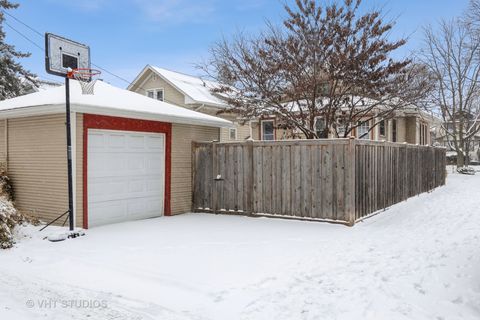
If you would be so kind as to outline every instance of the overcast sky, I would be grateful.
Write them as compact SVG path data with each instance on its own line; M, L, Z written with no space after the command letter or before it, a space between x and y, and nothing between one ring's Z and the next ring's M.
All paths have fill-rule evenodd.
M272 0L79 0L17 0L20 4L19 8L9 12L41 33L50 32L90 45L92 61L98 65L130 81L148 64L193 74L199 74L193 65L207 56L210 44L224 36L228 37L238 30L254 33L262 29L266 19L279 23L284 15L283 6L284 1ZM395 19L397 23L392 37L409 37L409 44L395 54L402 57L421 45L422 27L444 18L451 18L461 13L466 7L469 0L364 0L364 7L382 7L389 19ZM44 52L6 26L8 42L21 50L31 52L32 56L22 61L25 66L43 78L61 81L60 78L46 74L44 70ZM40 46L44 43L43 38L11 18L7 17L7 22ZM104 80L121 87L127 87L127 83L105 73L101 76Z

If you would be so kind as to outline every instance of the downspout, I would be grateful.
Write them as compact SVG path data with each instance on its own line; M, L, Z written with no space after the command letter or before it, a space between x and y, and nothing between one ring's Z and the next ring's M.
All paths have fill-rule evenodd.
M5 172L8 172L8 119L5 119Z
M252 121L252 120L249 120L249 139L247 139L252 141L254 140L253 137Z

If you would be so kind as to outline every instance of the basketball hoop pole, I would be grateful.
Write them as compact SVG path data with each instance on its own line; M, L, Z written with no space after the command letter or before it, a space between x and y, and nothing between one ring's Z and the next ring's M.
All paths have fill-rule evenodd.
M90 80L92 76L100 74L98 70L90 69L90 49L87 45L50 33L45 33L45 68L47 73L65 78L65 86L66 100L65 104L66 118L67 157L68 177L68 210L61 217L65 216L68 212L69 225L70 233L69 238L74 238L83 234L80 232L73 232L75 228L74 219L75 215L74 208L73 168L72 164L73 160L72 147L71 119L70 98L70 79L74 79L78 80L81 86L83 94L93 94L93 90L94 84L90 85L84 84ZM85 93L85 89L89 89L87 93ZM58 220L57 217L52 223Z
M69 230L72 231L74 230L74 219L73 196L73 180L72 171L73 173L72 166L72 150L71 131L70 108L70 81L69 76L65 77L66 99L66 125L67 147L67 155L68 177L68 201L69 223Z

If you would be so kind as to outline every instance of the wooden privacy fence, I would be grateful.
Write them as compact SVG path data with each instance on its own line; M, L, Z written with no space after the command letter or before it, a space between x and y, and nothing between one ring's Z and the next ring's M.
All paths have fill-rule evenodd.
M375 212L411 197L445 184L445 149L396 143L350 139L295 140L277 141L251 141L236 143L194 142L192 146L193 168L193 211L276 216L320 220L334 221L352 225L357 221Z

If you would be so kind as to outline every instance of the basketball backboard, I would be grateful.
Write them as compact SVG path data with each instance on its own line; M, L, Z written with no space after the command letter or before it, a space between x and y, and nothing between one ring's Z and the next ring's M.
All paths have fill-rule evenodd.
M64 77L67 76L68 68L75 69L90 69L90 48L86 45L49 33L45 33L45 47L46 51L45 55L46 73Z

